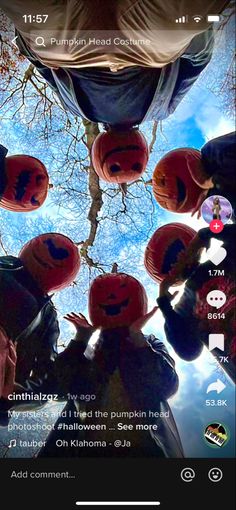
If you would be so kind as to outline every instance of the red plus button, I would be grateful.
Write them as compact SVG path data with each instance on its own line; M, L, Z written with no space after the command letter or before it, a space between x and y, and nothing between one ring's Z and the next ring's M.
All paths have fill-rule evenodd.
M217 234L218 233L222 232L222 231L224 227L224 225L222 221L220 220L212 220L210 223L209 227L211 231Z

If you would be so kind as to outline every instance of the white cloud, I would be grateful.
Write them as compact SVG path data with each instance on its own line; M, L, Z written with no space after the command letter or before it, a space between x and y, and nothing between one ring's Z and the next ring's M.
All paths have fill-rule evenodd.
M206 141L210 140L219 136L221 136L233 131L235 128L233 120L228 119L222 116L221 112L216 107L212 106L205 106L196 117L196 122L198 126L201 130L202 134Z

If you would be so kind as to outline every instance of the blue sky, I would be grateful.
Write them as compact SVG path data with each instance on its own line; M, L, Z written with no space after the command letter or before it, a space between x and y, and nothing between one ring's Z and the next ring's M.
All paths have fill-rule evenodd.
M30 101L25 108L15 117L14 122L4 119L1 126L0 143L7 146L10 154L23 153L34 155L43 161L48 168L54 187L43 207L31 214L13 214L0 209L0 231L4 245L11 254L17 255L21 245L34 236L47 231L61 231L76 241L85 240L89 227L86 216L89 203L82 193L87 190L86 174L78 174L77 186L82 195L76 196L76 204L71 200L65 201L64 196L60 195L60 185L64 178L57 175L57 162L53 159L57 153L62 154L67 142L67 135L49 137L48 142L40 138L39 126L32 124L30 130L26 129L25 121L30 109ZM156 163L164 153L176 147L187 146L199 148L212 138L234 130L234 119L229 107L229 93L224 85L226 73L232 57L234 42L231 24L217 40L215 52L211 62L173 115L159 125L156 143L148 164L147 179L151 176ZM183 362L168 348L175 359L180 381L179 391L170 401L179 429L187 457L209 457L234 456L234 441L232 433L229 443L221 450L208 447L203 438L203 431L206 425L212 421L224 422L233 433L234 423L233 405L234 399L234 389L232 384L217 367L211 354L205 348L199 359L191 363ZM149 299L149 307L153 306L158 295L158 287L145 272L143 265L143 255L147 241L158 226L169 222L178 221L188 224L197 230L206 225L204 221L185 215L172 214L160 208L147 194L142 187L131 189L137 198L129 201L128 208L129 218L119 217L118 225L106 217L115 213L120 209L120 197L105 198L101 214L105 217L99 229L95 245L90 254L97 260L101 260L108 271L113 261L118 262L120 270L130 273L139 278L146 287ZM54 301L57 307L61 328L61 341L68 340L74 335L73 327L63 320L63 315L71 310L87 314L87 290L92 277L89 273L88 268L83 265L77 279L77 286L69 288L54 296ZM206 407L206 387L218 378L225 380L226 387L221 397L228 400L228 408ZM164 334L162 314L158 311L143 332L153 333L167 344ZM140 128L150 142L152 125L151 124L145 123ZM17 449L8 456L15 456L19 454ZM64 121L59 112L57 122ZM8 115L15 109L13 104ZM0 246L0 255L4 254ZM107 191L107 184L102 185Z

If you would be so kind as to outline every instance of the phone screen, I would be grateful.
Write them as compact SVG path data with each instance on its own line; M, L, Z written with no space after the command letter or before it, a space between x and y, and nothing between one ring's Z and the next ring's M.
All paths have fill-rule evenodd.
M204 508L208 500L214 509L234 509L235 449L235 199L235 4L226 0L197 1L123 0L1 1L0 6L0 454L0 470L3 489L9 485L9 505L19 504L31 509L38 504L45 505L45 492L50 491L51 504L56 508L133 507L173 509ZM28 487L32 489L33 499L27 496Z

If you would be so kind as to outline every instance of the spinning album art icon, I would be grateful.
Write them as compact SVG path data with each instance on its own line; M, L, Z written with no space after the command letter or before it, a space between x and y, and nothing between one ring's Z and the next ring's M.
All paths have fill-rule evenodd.
M225 425L224 425L218 422L217 422L207 425L204 432L204 437L208 444L213 447L215 448L225 446L229 439L229 433L225 426Z

